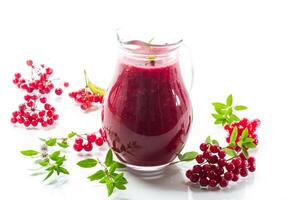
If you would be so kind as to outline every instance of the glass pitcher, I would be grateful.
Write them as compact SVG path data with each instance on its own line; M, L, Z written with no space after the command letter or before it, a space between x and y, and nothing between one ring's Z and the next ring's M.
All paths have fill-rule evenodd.
M116 70L113 80L105 96L104 102L102 122L108 144L122 163L127 166L137 170L154 170L162 168L172 162L184 147L192 122L192 107L189 95L182 78L181 69L189 66L180 66L180 49L182 44L182 40L174 40L170 42L163 38L151 38L147 40L144 35L142 37L134 35L130 32L118 31L117 36L120 49Z

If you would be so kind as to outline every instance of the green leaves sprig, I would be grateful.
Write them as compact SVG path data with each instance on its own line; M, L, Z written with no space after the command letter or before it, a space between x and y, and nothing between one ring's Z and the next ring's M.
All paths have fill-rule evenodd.
M107 152L104 163L101 162L101 161L90 158L81 161L77 163L77 165L83 168L92 168L98 165L102 168L91 175L87 177L90 181L97 181L102 184L106 184L107 192L108 196L110 196L113 192L115 188L119 189L120 190L125 190L127 186L125 186L128 182L126 178L125 179L124 174L123 172L119 173L116 172L117 169L126 167L123 164L113 160L113 154L111 149Z
M43 179L45 180L52 176L55 171L57 175L64 174L68 175L69 171L64 167L64 163L67 159L66 160L66 155L63 155L63 151L62 150L67 148L69 147L68 140L78 134L74 132L70 132L67 137L62 138L58 138L54 137L47 139L39 139L43 141L43 143L41 146L40 151L30 149L21 151L21 154L25 156L31 157L35 160L34 164L35 163L42 167L41 170L47 172L47 176ZM49 149L50 148L54 148L57 147L60 149L54 151L54 149L50 154Z
M256 147L255 142L254 144L254 139L250 137L248 137L248 134L249 132L247 128L244 129L240 137L238 139L238 131L237 127L235 127L231 134L230 141L228 147L224 148L225 153L232 157L237 156L235 151L232 148L238 147L241 148L242 152L246 158L249 156L248 149L255 149Z
M211 115L215 118L215 124L222 124L223 127L226 123L230 124L235 121L239 121L240 120L238 116L235 113L234 115L234 111L239 111L246 110L247 108L246 106L240 105L233 106L233 96L231 95L229 95L226 100L226 103L216 102L212 103L216 112Z

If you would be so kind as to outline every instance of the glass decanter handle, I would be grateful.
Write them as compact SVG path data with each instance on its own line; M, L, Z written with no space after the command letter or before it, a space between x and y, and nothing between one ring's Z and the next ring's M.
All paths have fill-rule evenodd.
M188 89L190 93L191 92L193 87L194 81L194 68L192 60L192 56L190 50L190 48L184 43L183 43L180 50L179 49L180 55L180 61L181 71L184 81L187 80L187 86L190 86L186 89ZM190 69L187 69L188 68Z

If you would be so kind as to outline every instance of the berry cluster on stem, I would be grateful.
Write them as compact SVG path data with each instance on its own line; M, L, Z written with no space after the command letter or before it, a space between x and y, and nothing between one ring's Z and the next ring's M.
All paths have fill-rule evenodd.
M32 60L29 60L25 63L30 67L31 71L31 79L24 79L20 73L16 73L14 77L13 82L17 87L23 90L27 93L24 97L25 102L19 105L18 109L12 113L11 122L13 124L21 124L28 128L30 126L35 127L39 125L45 127L53 125L55 121L60 117L56 114L55 109L51 104L47 103L47 95L54 89L56 95L61 95L64 91L60 88L55 86L53 81L57 79L51 79L51 75L53 74L53 69L44 65L34 65ZM69 83L67 82L63 82L64 87L68 87Z

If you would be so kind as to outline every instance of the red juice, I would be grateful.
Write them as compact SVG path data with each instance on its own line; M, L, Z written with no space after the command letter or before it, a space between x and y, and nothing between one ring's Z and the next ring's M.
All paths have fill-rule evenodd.
M115 78L105 98L104 107L103 127L106 133L107 141L110 146L120 160L130 165L143 166L157 166L170 163L180 152L184 146L192 123L192 106L181 76L179 64L177 58L171 62L163 63L159 62L145 63L135 63L125 59L121 59L118 64Z

